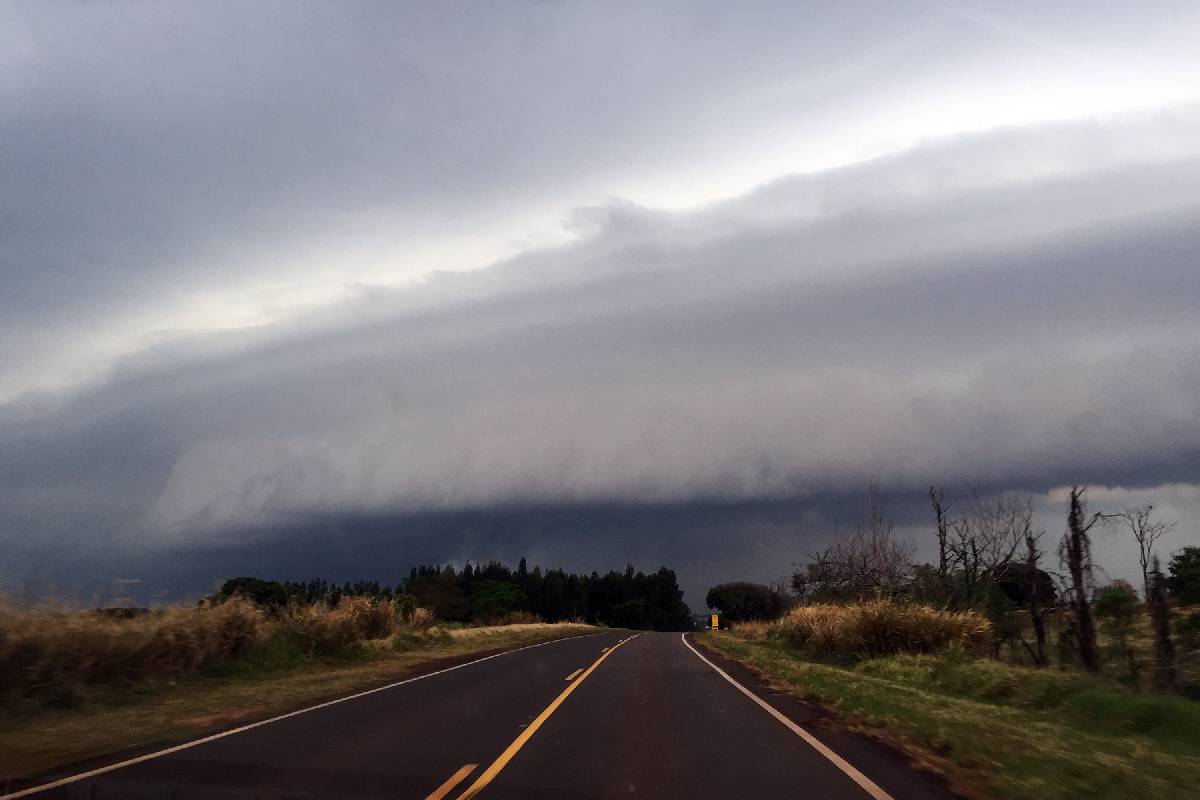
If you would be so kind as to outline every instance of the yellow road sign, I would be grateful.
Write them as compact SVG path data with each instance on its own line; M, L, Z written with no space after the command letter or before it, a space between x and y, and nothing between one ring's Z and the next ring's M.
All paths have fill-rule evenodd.
M718 615L714 613L711 617L711 627L714 631L718 629Z

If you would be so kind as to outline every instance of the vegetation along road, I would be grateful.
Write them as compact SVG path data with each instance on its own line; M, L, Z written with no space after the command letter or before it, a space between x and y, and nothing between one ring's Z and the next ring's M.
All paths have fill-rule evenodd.
M863 738L804 726L803 705L770 693L739 668L693 646L691 634L607 631L593 635L557 640L477 660L160 751L71 771L3 797L74 798L392 798L537 797L842 798L935 798L949 795L934 779L909 767L902 757Z

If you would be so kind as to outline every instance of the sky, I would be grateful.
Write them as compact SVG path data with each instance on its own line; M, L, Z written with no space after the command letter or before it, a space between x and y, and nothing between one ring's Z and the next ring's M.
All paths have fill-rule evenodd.
M718 580L782 578L857 512L869 480L888 492L901 531L931 556L926 487L1030 492L1050 540L1062 533L1066 485L1088 484L1096 511L1149 502L1177 524L1162 553L1200 540L1200 8L1194 2L464 3L355 3L0 2L0 589L92 597L131 591L140 599L195 596L232 574L398 580L412 563L518 559L579 570L673 566L695 609ZM1095 550L1106 575L1137 576L1133 546L1107 531Z

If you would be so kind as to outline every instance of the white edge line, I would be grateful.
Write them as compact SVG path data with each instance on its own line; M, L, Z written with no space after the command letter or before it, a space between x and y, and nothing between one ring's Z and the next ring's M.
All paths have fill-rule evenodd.
M681 634L681 639L685 646L700 659L741 692L756 703L847 775L875 800L894 800L891 796L852 765L807 731L744 686L694 648L686 639L686 634Z
M489 660L514 653L559 642L603 634L603 632L564 637L509 650L410 678L259 721L133 758L0 796L0 800L14 800L52 789L157 758L296 716L453 671Z

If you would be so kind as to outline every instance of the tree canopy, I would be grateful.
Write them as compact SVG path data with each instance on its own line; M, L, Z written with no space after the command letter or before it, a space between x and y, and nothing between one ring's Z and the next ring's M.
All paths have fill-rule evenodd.
M688 630L693 622L674 572L664 566L651 573L636 571L631 563L621 572L577 574L558 569L529 568L524 558L515 570L496 561L473 565L468 563L457 569L452 565L423 565L412 568L408 577L393 586L373 580L341 584L318 579L302 582L278 582L246 577L226 581L217 597L244 596L265 607L276 608L290 602L305 605L320 603L337 604L342 596L363 596L381 599L401 599L407 603L429 608L438 619L459 622L492 622L518 611L528 612L546 621L579 620L618 627L658 630Z
M707 606L717 609L719 613L729 621L764 620L772 620L781 616L787 606L787 599L778 592L765 585L746 582L730 582L711 587L706 596Z
M1183 547L1185 548L1173 554L1169 563L1169 576L1167 580L1167 585L1173 598L1182 603L1189 604L1200 603L1200 547Z

